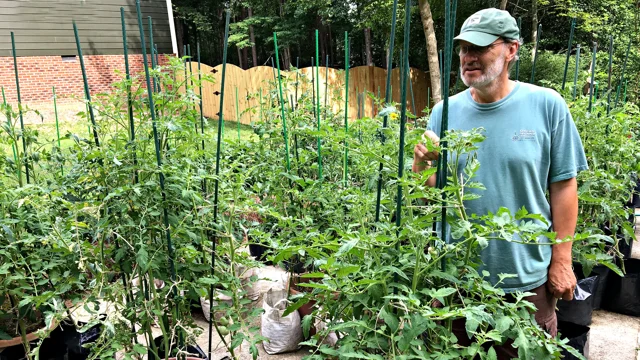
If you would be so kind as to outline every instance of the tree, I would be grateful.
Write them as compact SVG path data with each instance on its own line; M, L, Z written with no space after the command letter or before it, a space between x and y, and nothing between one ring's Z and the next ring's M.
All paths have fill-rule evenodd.
M430 79L431 95L433 99L433 103L438 103L441 99L441 89L440 85L441 81L441 77L438 56L437 40L434 28L433 18L430 5L428 0L419 0L419 5L423 28L425 36L428 55L428 60Z

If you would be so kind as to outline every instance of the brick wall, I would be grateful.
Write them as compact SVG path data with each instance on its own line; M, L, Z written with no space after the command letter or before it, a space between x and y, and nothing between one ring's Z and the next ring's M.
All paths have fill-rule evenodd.
M84 97L84 87L80 62L77 57L63 60L61 56L36 56L32 57L17 57L20 84L21 100L25 102L52 100L52 86L56 86L56 93L59 98L64 98L73 96ZM124 55L91 55L83 56L91 94L108 91L111 83L120 79L120 75L114 71L119 70L124 74ZM0 84L4 89L9 103L17 100L14 66L12 57L0 57ZM130 70L132 74L144 71L142 55L137 55L129 55ZM166 63L167 57L162 54L159 58L161 65Z

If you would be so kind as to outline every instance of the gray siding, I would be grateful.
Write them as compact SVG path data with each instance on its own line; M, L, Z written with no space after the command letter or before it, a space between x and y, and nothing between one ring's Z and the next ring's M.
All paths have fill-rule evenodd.
M14 31L17 56L76 55L77 51L73 30L72 21L76 22L84 55L104 55L123 54L120 8L124 7L128 46L131 53L142 53L136 11L135 0L0 0L0 56L12 56L10 32ZM147 45L149 47L148 26L147 16L151 16L153 20L153 37L160 53L172 53L172 46L166 0L140 0Z

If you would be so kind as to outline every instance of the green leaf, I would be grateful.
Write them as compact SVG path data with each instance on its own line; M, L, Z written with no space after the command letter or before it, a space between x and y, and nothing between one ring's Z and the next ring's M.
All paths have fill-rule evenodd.
M147 353L147 349L145 346L135 343L133 346L134 351L141 355L146 355Z
M0 328L0 340L11 340L13 337L8 334L2 330Z
M282 316L285 317L297 310L301 307L309 302L309 298L303 297L297 301L293 304L287 307L285 311Z
M380 313L380 317L384 320L386 325L388 326L391 331L391 333L396 333L398 329L399 325L399 322L397 318L394 314L390 313L387 312L386 309L382 309Z
M493 346L487 351L487 355L486 359L489 360L497 360L497 354Z
M304 336L304 338L308 338L311 327L313 321L313 317L309 314L303 317L301 324Z
M346 254L350 251L357 245L360 240L360 238L357 238L350 240L343 244L335 255L338 258Z
M496 321L495 329L501 334L508 330L514 324L514 320L511 318L507 316L500 314L495 317L495 323Z
M341 278L346 276L352 273L358 272L359 271L361 267L357 265L350 265L352 266L347 266L339 269L337 273L337 276Z

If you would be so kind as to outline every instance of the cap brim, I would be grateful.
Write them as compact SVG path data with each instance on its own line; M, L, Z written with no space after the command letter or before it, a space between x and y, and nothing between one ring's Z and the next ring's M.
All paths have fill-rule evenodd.
M466 41L472 44L479 46L487 46L496 41L500 37L498 36L481 32L472 31L468 31L460 34L453 39L458 40Z

